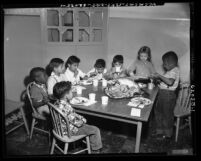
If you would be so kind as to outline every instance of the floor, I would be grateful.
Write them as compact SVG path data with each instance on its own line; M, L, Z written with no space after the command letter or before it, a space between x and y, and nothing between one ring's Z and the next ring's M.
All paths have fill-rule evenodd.
M134 152L135 144L135 140L136 126L134 125L119 122L106 119L103 119L86 115L84 115L87 119L89 124L95 125L100 128L102 138L103 146L101 153L105 154L109 154L126 153L126 154ZM192 137L190 134L188 126L184 128L179 131L179 138L177 144L174 140L174 136L170 142L158 140L150 135L152 130L154 129L154 121L150 121L149 125L145 123L143 124L142 135L141 140L140 153L146 153L169 154L171 155L174 150L184 150L184 153L190 155L192 154ZM50 147L48 143L48 137L44 134L40 132L34 131L33 136L31 140L28 138L23 127L22 127L6 136L6 156L25 155L49 155ZM75 149L80 147L80 143L74 144ZM74 146L69 146L70 153L71 153ZM175 151L181 155L182 151ZM60 154L56 151L55 153Z

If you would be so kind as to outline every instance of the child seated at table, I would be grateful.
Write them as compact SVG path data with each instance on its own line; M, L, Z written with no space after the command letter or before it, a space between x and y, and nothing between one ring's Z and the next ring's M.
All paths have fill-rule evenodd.
M80 62L80 59L77 57L73 55L69 57L66 62L65 66L66 70L64 74L65 74L65 79L66 81L70 81L72 84L73 85L78 84L81 78L82 79L86 79L88 78L86 74L81 71L78 67Z
M123 65L124 61L124 59L122 55L115 55L113 58L112 65L111 69L107 72L105 77L107 78L105 79L116 79L124 77L128 76L127 75L126 72L127 74L127 71L124 67Z
M97 59L94 65L94 68L90 70L87 74L88 77L93 77L95 79L102 80L100 79L104 78L104 76L107 72L105 60L101 59Z
M158 96L155 108L154 109L156 121L156 133L155 133L158 138L167 139L165 138L170 139L172 135L173 131L174 121L174 113L173 113L176 102L176 95L175 90L177 89L179 82L180 75L180 71L178 67L178 58L176 53L172 51L169 51L162 56L163 64L164 71L165 71L163 75L161 75L157 73L152 74L151 77L158 80L160 82Z
M89 135L90 145L91 143L91 148L95 153L100 151L99 150L102 148L102 144L100 130L95 126L90 125L86 124L86 119L82 116L76 113L69 103L69 100L71 100L73 96L72 94L71 87L71 82L67 81L68 82L62 81L64 82L60 82L55 85L53 90L54 96L58 99L56 103L55 102L55 106L59 108L69 121L70 134L73 135ZM63 130L67 132L65 128ZM65 127L65 126L66 125L62 126Z
M32 70L30 72L30 76L33 81L33 84L30 89L30 96L32 100L33 106L40 115L44 116L45 114L49 114L49 108L47 104L47 102L49 102L47 90L46 85L47 79L47 75L44 68L38 67L34 67L36 68L32 68Z
M50 71L50 75L48 79L47 84L48 93L50 96L51 98L53 94L53 89L54 85L58 82L64 81L65 79L64 74L63 74L65 69L64 68L64 61L62 59L58 58L53 58L52 60L51 58L50 64L49 62L48 68Z
M133 77L134 79L143 78L147 78L153 73L155 73L155 70L151 60L151 49L149 47L145 46L143 46L143 48L142 46L138 52L137 60L135 60L129 68L128 71L129 76Z

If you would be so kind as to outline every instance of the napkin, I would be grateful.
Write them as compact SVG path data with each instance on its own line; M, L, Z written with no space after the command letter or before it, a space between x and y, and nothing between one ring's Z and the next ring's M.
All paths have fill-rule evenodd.
M90 100L82 105L87 106L89 106L96 103L98 101L92 101Z
M141 115L141 109L133 108L131 110L131 116L135 116L140 117Z
M144 104L141 104L139 105L132 102L130 102L126 105L131 106L140 108L144 108Z

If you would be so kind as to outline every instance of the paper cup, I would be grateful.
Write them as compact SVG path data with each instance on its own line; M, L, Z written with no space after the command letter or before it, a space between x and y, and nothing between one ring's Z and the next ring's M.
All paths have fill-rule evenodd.
M108 103L108 97L106 96L102 96L101 99L102 99L102 103L103 105L107 105Z
M89 100L91 101L95 101L96 94L94 93L90 93L89 96Z
M114 67L116 68L116 72L120 72L121 71L121 67L119 65L118 67Z
M107 80L102 80L102 86L105 87L107 86Z
M93 86L98 86L98 80L96 79L94 80L93 81Z
M149 83L148 85L148 89L151 90L152 90L154 86L153 83Z
M77 94L80 95L82 94L82 88L77 88Z

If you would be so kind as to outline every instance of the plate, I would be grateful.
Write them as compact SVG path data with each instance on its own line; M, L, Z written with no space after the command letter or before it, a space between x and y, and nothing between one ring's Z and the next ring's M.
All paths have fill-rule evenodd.
M137 106L141 104L146 105L150 105L152 102L150 99L142 97L134 97L136 98L132 98L131 101L131 102Z
M74 97L70 102L71 104L76 105L82 105L88 102L90 100L88 98L82 97Z

